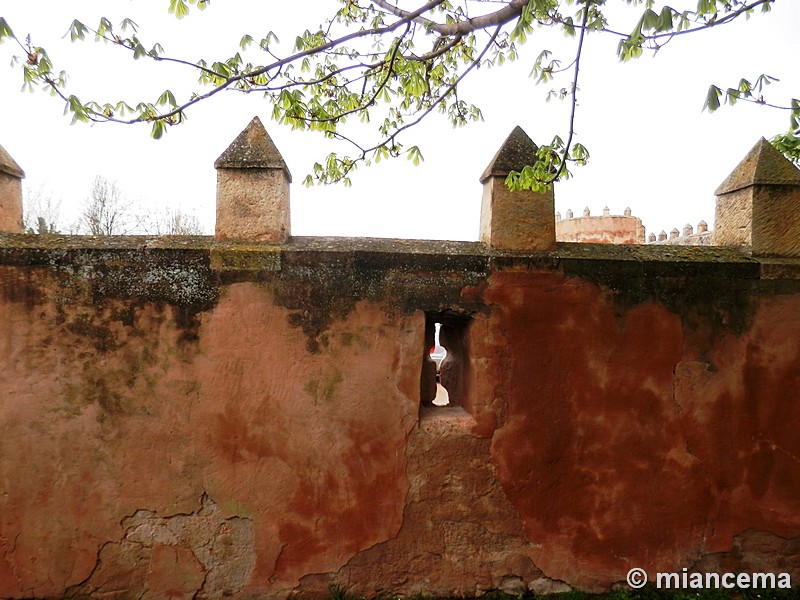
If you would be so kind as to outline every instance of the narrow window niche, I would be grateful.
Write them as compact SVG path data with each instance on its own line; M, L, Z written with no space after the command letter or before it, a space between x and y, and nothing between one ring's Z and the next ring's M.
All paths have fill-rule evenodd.
M466 370L469 364L469 359L466 335L470 318L460 314L446 313L426 313L425 341L422 359L421 388L421 406L427 408L458 407L462 405L465 395Z

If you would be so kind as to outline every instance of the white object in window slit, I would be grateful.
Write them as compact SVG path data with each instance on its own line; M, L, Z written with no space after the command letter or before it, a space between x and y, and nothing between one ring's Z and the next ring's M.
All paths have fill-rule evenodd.
M440 367L447 354L447 350L440 344L440 335L441 323L436 322L435 325L435 342L433 347L430 351L430 357L436 364L436 395L432 403L436 406L445 406L449 404L449 395L447 391L440 382Z
M435 325L435 340L434 345L430 351L430 358L436 363L437 373L437 381L438 379L438 373L442 363L447 354L447 350L440 345L440 335L441 323L436 322Z

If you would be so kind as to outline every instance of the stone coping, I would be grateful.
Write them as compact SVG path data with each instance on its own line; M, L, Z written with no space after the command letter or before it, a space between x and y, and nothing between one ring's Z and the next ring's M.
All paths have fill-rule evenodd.
M633 261L739 263L761 262L743 248L714 246L677 246L646 244L627 244L623 245L557 242L554 250L545 252L515 252L492 249L479 242L461 241L352 237L313 237L297 236L282 244L245 242L218 241L212 236L78 236L55 234L40 235L0 233L0 262L13 251L30 250L59 252L77 250L98 251L111 250L134 251L161 250L175 250L265 252L365 253L524 258ZM787 259L800 264L800 259Z
M773 259L752 257L745 249L731 247L691 246L617 245L560 242L549 252L513 252L490 249L480 242L336 237L294 237L284 244L219 242L212 236L86 236L0 234L0 266L42 268L83 273L95 278L109 272L125 273L126 280L143 279L137 285L145 285L153 268L164 273L187 270L220 275L220 281L264 279L270 273L294 277L312 273L339 273L363 279L378 273L402 273L401 278L424 277L428 274L460 281L465 285L473 285L498 271L555 271L621 289L642 286L641 282L673 281L674 294L684 285L712 285L726 289L737 281L800 281L800 259L785 259L776 267Z

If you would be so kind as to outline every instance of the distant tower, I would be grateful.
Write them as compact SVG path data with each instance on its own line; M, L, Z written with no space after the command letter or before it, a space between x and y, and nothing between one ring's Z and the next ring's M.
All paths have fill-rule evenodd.
M639 218L631 216L631 210L626 207L624 215L612 215L609 207L605 206L602 210L602 215L592 216L589 207L584 208L581 216L575 218L571 210L567 210L567 220L557 220L555 226L556 238L558 242L583 243L622 244L645 244L645 230Z

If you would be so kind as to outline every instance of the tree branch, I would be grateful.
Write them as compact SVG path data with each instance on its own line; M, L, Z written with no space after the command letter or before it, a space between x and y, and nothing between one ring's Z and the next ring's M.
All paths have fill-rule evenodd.
M382 27L359 30L311 48L301 51L257 69L228 77L195 63L145 54L153 60L179 62L225 80L204 94L199 94L169 111L155 116L130 119L120 119L96 112L87 106L87 118L96 122L110 121L125 124L130 124L160 120L168 122L175 117L179 117L187 109L195 104L208 99L239 81L266 74L305 57L322 53L352 40L374 35L381 35L392 32L399 28L412 22L421 15L441 4L446 0L430 0L421 7L389 25ZM69 103L69 99L60 89L58 82L48 77L43 80L63 100ZM132 50L130 45L110 40L118 45Z
M755 0L755 1L711 22L705 23L700 26L679 31L666 32L649 35L645 35L645 40L654 40L664 38L671 38L676 36L710 29L717 26L729 23L744 14L760 6L770 4L776 0ZM598 31L623 38L628 38L629 34L607 28L603 28ZM552 19L554 23L566 26L567 22L554 16ZM577 28L585 28L585 25L573 25Z
M584 8L577 51L574 63L573 90L571 101L571 109L568 138L564 148L560 166L557 172L549 183L551 183L559 178L563 173L566 168L566 164L574 135L574 125L577 103L578 80L583 46L586 30L586 26L588 18L590 5L593 4L593 0L585 0Z
M349 161L348 165L342 175L344 177L360 162L364 161L370 153L377 151L380 147L395 143L397 136L404 131L417 125L445 100L448 95L455 91L461 82L476 66L480 64L488 51L494 43L503 25L499 23L488 42L477 57L469 64L456 80L451 83L416 119L400 127L390 135L386 137L379 143L369 148L365 149L350 138L339 133L332 134L334 138L350 143L361 152L361 157Z
M493 26L503 25L520 16L524 7L528 4L528 0L511 0L507 5L493 13L452 23L443 24L418 15L412 16L420 11L409 12L392 5L386 0L373 0L374 3L397 17L408 18L443 36L464 35L477 30L486 29Z

